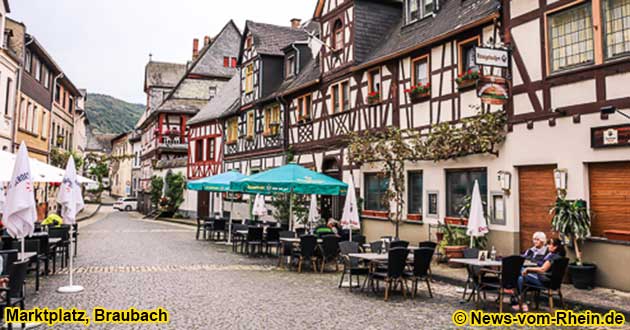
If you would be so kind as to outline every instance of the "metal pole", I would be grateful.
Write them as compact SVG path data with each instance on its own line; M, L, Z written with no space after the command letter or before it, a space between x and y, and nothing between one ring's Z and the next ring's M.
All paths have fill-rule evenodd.
M25 239L23 236L21 239L21 243L22 261L26 261L25 252Z
M234 202L232 199L230 209L229 228L228 239L228 245L231 244L232 231L233 215L234 212L233 211ZM228 196L228 194L225 195Z
M73 247L74 243L73 244L74 234L74 225L70 225L70 235L69 256L69 275L70 287L74 287L73 280L73 259L74 259L72 251L73 251Z
M294 231L295 225L293 221L293 189L291 189L289 196L289 207L290 205L289 212L289 224L291 232L293 229Z

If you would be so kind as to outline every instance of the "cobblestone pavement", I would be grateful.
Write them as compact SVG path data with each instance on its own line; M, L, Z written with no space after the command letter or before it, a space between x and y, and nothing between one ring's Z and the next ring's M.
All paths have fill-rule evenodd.
M75 295L60 295L54 290L66 283L67 277L63 272L44 278L39 295L33 293L33 283L29 282L29 300L26 307L75 307L89 310L98 306L113 309L125 309L131 307L151 309L160 306L169 310L171 322L168 326L144 325L92 325L90 329L448 329L455 328L451 322L451 313L462 307L455 287L439 283L433 283L435 298L430 300L422 289L415 301L396 295L390 302L384 303L382 294L370 295L337 288L339 274L294 273L275 268L276 259L250 258L234 254L224 246L194 239L194 230L190 227L142 220L135 214L113 212L103 219L81 225L79 255L76 260L77 269L76 282L86 288L85 292ZM84 329L68 325L55 327L62 329Z

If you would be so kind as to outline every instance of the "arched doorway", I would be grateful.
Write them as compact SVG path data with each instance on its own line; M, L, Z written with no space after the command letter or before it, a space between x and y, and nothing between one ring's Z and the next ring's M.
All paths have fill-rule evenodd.
M335 196L325 195L321 197L321 211L322 219L326 220L332 217L335 219L340 220L343 211L343 207L345 200L345 196ZM331 177L341 180L343 179L343 173L341 167L340 160L336 157L326 157L323 162L322 167L322 172Z

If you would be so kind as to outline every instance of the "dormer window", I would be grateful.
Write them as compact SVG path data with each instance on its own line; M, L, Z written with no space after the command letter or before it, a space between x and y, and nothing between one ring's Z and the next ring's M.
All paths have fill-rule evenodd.
M253 38L250 34L246 39L245 44L245 49L249 49L248 50L252 48L253 44Z
M344 46L344 30L342 21L339 19L337 19L334 24L333 31L333 47L331 47L335 50L339 50L343 48Z
M287 57L286 64L286 78L289 78L294 76L295 72L295 56L293 55L291 55Z
M409 24L431 15L433 14L435 8L435 4L436 0L405 0L405 20L407 24Z

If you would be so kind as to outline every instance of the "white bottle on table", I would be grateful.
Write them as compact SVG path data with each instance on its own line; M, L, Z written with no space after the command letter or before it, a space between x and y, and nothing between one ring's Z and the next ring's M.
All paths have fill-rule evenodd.
M491 254L490 257L492 261L495 261L496 259L496 250L494 246L492 246Z

